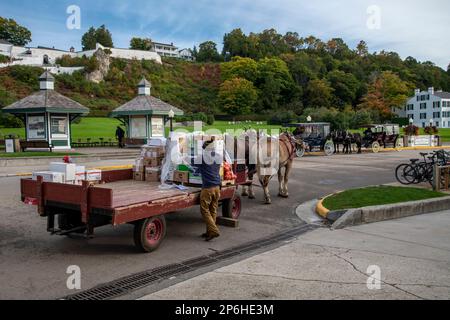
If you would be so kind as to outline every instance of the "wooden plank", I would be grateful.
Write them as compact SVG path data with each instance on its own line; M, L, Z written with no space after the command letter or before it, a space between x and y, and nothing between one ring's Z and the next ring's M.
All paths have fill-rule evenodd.
M230 218L222 217L217 217L216 222L217 224L222 226L234 228L238 228L239 226L239 220L234 219Z

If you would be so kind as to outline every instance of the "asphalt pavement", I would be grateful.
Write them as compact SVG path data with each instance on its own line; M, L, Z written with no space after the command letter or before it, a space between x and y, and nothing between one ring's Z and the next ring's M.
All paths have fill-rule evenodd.
M73 264L81 268L81 285L83 290L135 273L209 254L280 232L304 223L295 215L295 209L300 203L323 196L330 193L349 188L394 182L394 167L401 162L418 156L418 151L406 151L389 153L354 155L338 155L331 157L313 156L295 160L294 168L289 183L290 199L277 198L278 185L275 178L270 187L274 203L270 206L263 205L262 190L256 186L257 200L243 199L243 210L238 230L222 227L222 237L210 243L203 242L198 236L205 230L198 209L194 208L169 215L167 219L168 234L158 251L150 254L139 254L134 247L132 238L133 228L128 225L115 228L107 226L96 230L96 237L91 240L69 238L49 235L46 231L46 219L38 217L35 207L27 206L20 202L19 177L0 178L0 282L2 286L0 292L0 299L53 299L76 293L66 287L67 276L67 268ZM112 165L112 162L97 162L95 166ZM128 161L120 160L120 164L124 164Z

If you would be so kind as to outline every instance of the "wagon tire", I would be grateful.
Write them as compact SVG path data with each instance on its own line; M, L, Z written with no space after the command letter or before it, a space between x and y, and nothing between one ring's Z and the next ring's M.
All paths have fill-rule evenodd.
M81 220L81 216L76 215L72 214L61 214L57 215L58 228L63 231L67 231L76 228L81 227L84 225ZM86 232L86 227L74 232L75 233L82 234Z
M136 223L134 229L134 241L135 245L139 250L144 253L149 253L154 251L158 249L165 237L166 233L166 220L164 216L157 216L150 218L141 220Z
M324 151L326 155L326 156L330 156L334 155L335 151L334 144L330 141L329 141L325 143L324 147Z
M305 154L305 148L302 146L298 146L296 150L296 155L298 158L302 158Z
M235 195L232 199L227 199L222 202L222 216L226 218L229 218L237 220L240 216L242 207L242 202L240 196Z
M396 146L395 147L397 151L402 151L402 149L404 146L404 144L402 140L400 139L399 138L396 142Z
M372 149L373 153L379 153L381 149L381 146L379 142L373 142L372 145Z

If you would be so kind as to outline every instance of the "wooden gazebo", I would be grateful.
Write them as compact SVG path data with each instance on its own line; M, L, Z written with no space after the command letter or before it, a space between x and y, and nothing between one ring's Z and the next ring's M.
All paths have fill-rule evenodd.
M81 116L89 113L89 109L77 102L60 94L54 90L54 78L50 72L46 71L39 77L40 91L24 98L2 109L4 113L12 114L20 118L24 121L26 129L26 141L33 145L32 141L38 145L44 145L40 142L46 143L54 149L71 149L71 122Z
M111 116L120 120L127 127L127 137L124 144L129 147L141 146L147 143L149 138L156 137L165 137L165 126L170 114L177 116L184 115L183 111L155 97L151 96L151 83L144 78L138 85L138 96L132 100L119 107L112 112Z

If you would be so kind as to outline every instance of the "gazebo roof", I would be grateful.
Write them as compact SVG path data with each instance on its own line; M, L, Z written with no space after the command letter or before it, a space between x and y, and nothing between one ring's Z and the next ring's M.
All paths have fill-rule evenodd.
M185 113L183 111L159 99L152 96L146 95L140 95L118 108L113 111L111 115L114 117L130 115L168 115L171 110L177 115L182 115Z
M41 90L14 103L2 109L3 112L8 113L15 114L28 113L49 112L64 113L85 114L89 113L89 108L88 108L73 100L60 94L53 90Z

